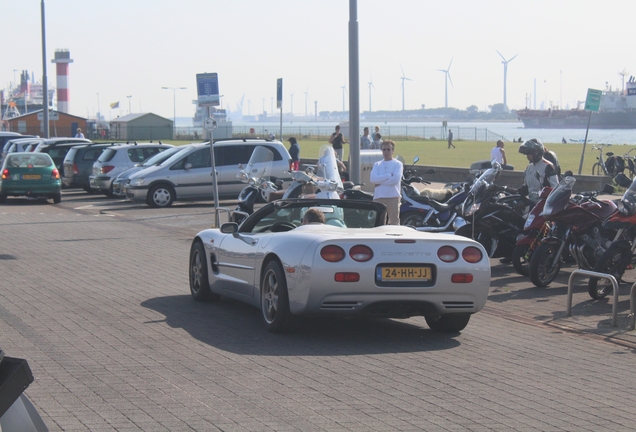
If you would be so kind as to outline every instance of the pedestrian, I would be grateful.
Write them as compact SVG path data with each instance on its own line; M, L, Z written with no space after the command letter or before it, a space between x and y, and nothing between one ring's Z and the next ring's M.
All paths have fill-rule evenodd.
M289 153L291 157L290 170L293 171L299 171L300 151L300 147L295 137L291 137L287 139L290 144Z
M387 140L383 142L381 147L383 159L374 164L370 173L370 181L375 184L374 197L374 201L379 202L385 205L387 209L388 221L388 225L400 225L399 213L401 194L400 188L403 171L403 164L398 160L393 158L395 147L395 143L391 140Z
M363 134L360 139L360 148L363 149L369 149L371 146L371 138L369 134L369 129L368 127L364 127L363 132Z
M505 165L507 164L507 160L506 155L504 148L504 143L501 139L496 142L496 146L492 148L491 152L490 161L495 160L501 165Z
M375 133L373 139L370 149L381 149L382 142L381 135L380 133Z
M334 132L331 135L329 139L329 143L331 143L335 152L337 159L342 160L343 154L343 145L345 142L343 134L340 131L340 127L341 126L337 125Z
M77 128L77 129L76 133L75 138L85 138L84 134L82 132L81 128Z
M374 131L373 136L376 136L374 135L380 133L380 127L376 125L374 128Z
M453 143L453 134L451 129L449 129L448 132L448 149L452 148L450 147L456 148L454 144Z

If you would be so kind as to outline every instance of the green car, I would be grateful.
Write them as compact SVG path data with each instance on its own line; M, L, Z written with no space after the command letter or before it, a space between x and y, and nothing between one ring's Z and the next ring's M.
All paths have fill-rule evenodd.
M61 176L52 159L47 153L9 153L5 158L1 167L0 186L0 203L5 203L7 196L19 196L51 198L55 204L61 203Z

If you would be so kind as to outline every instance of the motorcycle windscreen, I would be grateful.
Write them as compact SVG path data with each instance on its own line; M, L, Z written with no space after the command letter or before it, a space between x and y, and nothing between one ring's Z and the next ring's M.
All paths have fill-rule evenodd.
M572 190L577 179L572 176L567 176L562 179L549 195L546 200L542 215L545 216L549 216L557 213L563 210L568 205Z
M321 178L326 180L331 183L336 185L337 190L341 191L344 190L336 160L335 153L332 146L328 144L320 146L316 175ZM337 191L328 191L326 195L322 189L319 198L332 198L337 199L339 196Z
M268 180L271 175L274 156L273 152L265 146L256 146L244 171L248 173L248 177L257 181L260 179L264 180Z
M621 202L626 209L627 209L629 214L636 214L636 178L635 178L629 188L625 192L622 198L621 197Z
M486 170L473 184L469 193L472 194L476 203L480 203L490 198L490 194L488 194L488 190L489 186L493 185L495 181L498 177L501 171L501 165L494 160L491 165L492 167Z

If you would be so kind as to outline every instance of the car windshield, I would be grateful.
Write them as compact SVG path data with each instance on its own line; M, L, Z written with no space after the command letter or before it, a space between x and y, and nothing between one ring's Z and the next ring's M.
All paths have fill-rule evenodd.
M262 233L270 231L274 224L287 225L288 230L301 225L302 218L305 212L311 208L320 210L324 214L327 225L345 228L371 228L382 225L386 212L384 205L374 202L364 202L351 200L323 199L294 199L273 202L263 207L246 219L241 226L240 231L244 233Z

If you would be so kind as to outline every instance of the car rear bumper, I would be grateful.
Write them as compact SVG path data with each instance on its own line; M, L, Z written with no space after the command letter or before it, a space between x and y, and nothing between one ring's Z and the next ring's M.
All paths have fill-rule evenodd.
M112 182L112 178L109 176L90 176L89 179L89 183L91 188L98 189L102 189L106 190L110 188Z

